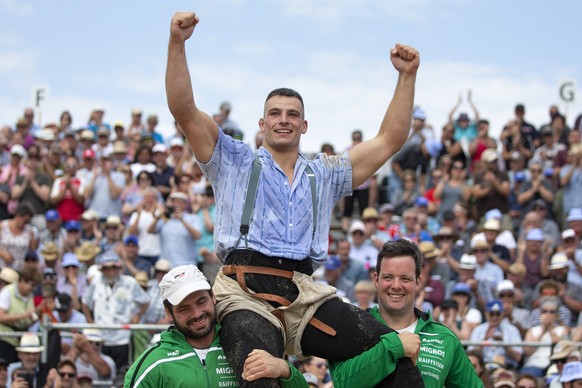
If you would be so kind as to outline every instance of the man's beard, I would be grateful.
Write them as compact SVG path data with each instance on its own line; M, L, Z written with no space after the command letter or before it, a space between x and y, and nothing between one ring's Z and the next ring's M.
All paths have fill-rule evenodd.
M178 331L182 333L186 338L197 339L204 338L212 331L216 317L215 313L210 313L207 315L208 323L204 329L200 331L193 331L190 327L191 324L203 317L199 317L198 319L191 319L186 322L186 325L183 325L178 322L175 317L173 311L171 312L174 324L174 325Z

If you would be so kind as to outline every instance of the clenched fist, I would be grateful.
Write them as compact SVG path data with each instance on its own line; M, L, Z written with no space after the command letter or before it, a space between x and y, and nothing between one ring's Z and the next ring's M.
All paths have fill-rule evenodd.
M395 69L401 73L409 74L414 75L419 67L420 61L420 56L418 51L414 48L406 45L397 44L394 48L390 50L390 58Z
M189 39L193 32L196 25L198 24L199 20L195 13L191 12L176 12L172 18L171 22L170 39L178 43L182 43Z

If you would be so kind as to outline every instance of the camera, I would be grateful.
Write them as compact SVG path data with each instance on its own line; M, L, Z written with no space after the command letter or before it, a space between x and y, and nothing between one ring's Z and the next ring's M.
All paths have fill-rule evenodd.
M19 372L18 374L17 372L17 377L24 379L28 384L28 387L34 387L34 379L35 375L33 373L25 372Z
M167 206L166 209L165 216L168 218L170 218L172 214L175 210L174 206Z

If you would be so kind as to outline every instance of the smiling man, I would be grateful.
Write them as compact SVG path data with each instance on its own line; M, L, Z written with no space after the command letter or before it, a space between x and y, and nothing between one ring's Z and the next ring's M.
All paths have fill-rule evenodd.
M421 288L421 269L423 265L423 257L418 247L410 241L402 239L397 241L387 242L379 252L374 282L377 292L378 305L370 310L371 315L379 321L400 333L407 332L417 334L421 342L417 363L425 387L463 387L467 388L482 387L482 382L476 374L458 338L447 328L438 322L434 322L430 313L426 313L415 308L417 294ZM367 352L348 361L330 364L334 388L351 387L373 387L393 371L394 350L397 344L387 338Z
M399 336L358 308L342 302L336 295L333 287L316 284L310 274L327 260L328 236L334 204L372 176L405 143L411 125L416 76L420 61L418 50L397 43L387 55L398 74L396 90L375 136L338 155L321 154L311 161L299 152L300 139L308 130L303 100L300 94L290 88L278 88L269 93L264 103L263 116L258 121L259 129L264 136L262 146L254 153L249 146L226 135L215 121L195 104L184 44L192 35L199 21L198 15L190 12L179 12L171 20L166 77L166 90L169 108L186 137L203 172L212 184L217 206L214 234L217 256L227 265L218 273L213 287L217 301L217 318L221 324L224 349L241 384L245 383L243 376L244 359L257 346L280 358L284 352L297 356L310 355L333 360L343 360L357 355L377 344L383 335ZM414 334L398 338L401 361L397 369L399 378L386 384L415 386L421 382L418 371L408 358L417 353L418 339ZM253 386L269 387L278 386L278 381L257 381Z
M215 300L210 285L202 273L193 265L183 265L170 270L162 279L159 285L166 313L175 325L161 334L160 341L145 351L134 363L128 371L125 378L125 387L192 387L196 386L221 387L238 387L237 379L224 354L220 341L220 326L216 322ZM279 378L283 387L308 387L303 377L294 367L281 359L276 358L263 351L255 350L247 358L245 379L252 380L264 377Z

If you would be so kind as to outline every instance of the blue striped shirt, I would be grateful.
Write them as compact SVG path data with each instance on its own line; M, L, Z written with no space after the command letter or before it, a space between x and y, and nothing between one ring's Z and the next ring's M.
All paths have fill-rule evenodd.
M300 260L310 257L317 267L327 259L328 238L334 204L341 198L352 193L352 168L348 152L335 156L319 155L311 162L300 153L294 171L293 182L291 186L285 174L265 148L261 147L257 152L262 164L258 190L247 239L248 248L269 256ZM218 141L210 161L205 164L200 164L202 170L213 186L217 207L214 236L217 255L223 261L231 250L246 248L244 239L239 240L241 220L254 155L250 147L240 141L235 140L219 131ZM313 213L311 187L305 168L308 162L316 176L317 218L317 229L313 238Z

